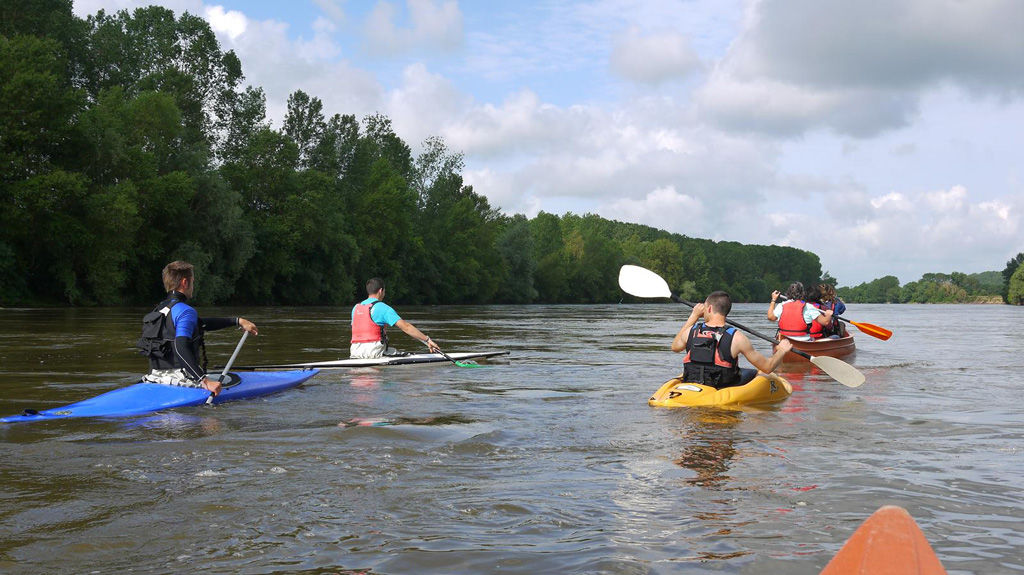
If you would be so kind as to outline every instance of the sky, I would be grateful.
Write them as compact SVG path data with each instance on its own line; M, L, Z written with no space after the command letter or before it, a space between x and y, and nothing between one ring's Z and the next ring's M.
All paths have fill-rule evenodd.
M657 0L642 1L469 0L223 0L75 0L77 16L155 4L205 17L217 34L223 50L234 50L242 61L245 84L264 88L271 123L280 128L289 95L298 89L322 100L326 114L385 114L416 154L428 137L442 137L450 150L464 154L466 183L504 213L593 213L609 219L639 223L697 238L790 246L812 251L841 286L852 286L891 274L905 284L929 273L1001 271L1024 247L1024 4L1018 0Z

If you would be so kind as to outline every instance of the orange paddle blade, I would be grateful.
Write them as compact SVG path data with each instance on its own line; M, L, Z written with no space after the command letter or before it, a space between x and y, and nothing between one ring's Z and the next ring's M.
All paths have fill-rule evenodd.
M890 330L871 324L851 321L847 320L851 324L857 327L862 332L882 340L888 340L894 334Z
M906 510L896 506L884 506L871 515L852 535L819 575L946 575L946 571L920 529Z

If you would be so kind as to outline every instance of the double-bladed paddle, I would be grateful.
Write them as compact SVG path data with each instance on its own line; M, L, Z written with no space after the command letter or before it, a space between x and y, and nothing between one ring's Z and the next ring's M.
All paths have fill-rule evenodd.
M671 291L666 281L654 272L638 266L630 265L625 265L620 269L619 278L619 285L625 292L637 297L646 298L668 298L675 302L694 307L693 303L681 299ZM817 357L793 348L791 352L803 356L841 384L852 388L860 386L865 380L865 376L857 369L845 362L836 358L825 356ZM776 345L780 342L774 338L751 329L737 322L727 319L727 323Z
M894 333L889 330L873 324L853 321L837 315L833 315L834 318L855 326L862 332L868 335L875 337L884 341L890 339ZM791 299L787 297L780 295L780 299L785 301Z

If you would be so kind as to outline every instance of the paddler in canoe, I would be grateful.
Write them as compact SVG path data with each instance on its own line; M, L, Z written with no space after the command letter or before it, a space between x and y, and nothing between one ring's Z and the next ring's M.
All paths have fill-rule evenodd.
M393 308L383 302L385 295L385 287L383 279L374 277L367 281L366 286L367 298L353 307L351 317L352 333L350 347L350 357L356 359L372 359L388 356L409 355L388 346L387 326L396 326L408 335L425 344L432 353L441 353L439 346L411 323L401 318Z
M674 353L686 352L681 379L683 383L697 383L719 389L746 384L758 374L756 370L739 368L738 359L741 354L758 370L767 374L773 372L782 362L783 357L792 347L792 343L786 340L781 341L771 358L767 358L755 349L744 333L727 324L726 318L731 309L731 298L727 292L715 291L708 295L704 303L695 304L688 319L674 338L671 348Z
M844 324L836 318L842 316L846 311L846 306L842 299L837 296L835 289L831 284L823 283L818 286L820 294L818 309L833 311L833 315L832 322L823 330L825 337L845 337L849 334Z
M167 293L167 297L143 318L143 333L136 346L149 358L151 371L141 380L145 382L190 387L205 388L215 396L221 392L221 381L207 377L206 367L204 333L229 327L237 327L255 336L259 334L255 324L245 318L235 317L200 318L195 309L186 302L194 295L195 283L195 273L193 264L179 260L167 264L162 270L162 281Z
M831 324L834 311L821 309L807 302L807 296L802 282L794 282L788 288L786 294L787 301L777 303L781 293L777 290L773 291L770 305L766 317L773 322L778 322L778 334L780 340L784 338L797 341L812 341L823 337L825 328Z

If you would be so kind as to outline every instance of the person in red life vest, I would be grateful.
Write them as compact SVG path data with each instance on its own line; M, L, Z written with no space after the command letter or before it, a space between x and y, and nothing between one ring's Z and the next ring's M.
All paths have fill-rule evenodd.
M385 288L383 280L379 278L371 278L366 284L367 298L353 307L351 317L352 332L350 354L351 358L368 359L404 354L388 346L387 326L396 326L410 336L424 343L432 353L439 353L440 349L432 339L424 334L412 324L400 318L395 310L383 302L385 294Z
M777 290L773 291L770 305L767 314L769 320L779 322L778 336L800 341L809 341L823 337L823 330L832 320L833 311L829 310L822 310L807 302L803 284L795 281L787 290L786 296L788 300L781 303L777 303L781 293Z
M683 363L683 381L711 386L718 389L747 383L756 376L757 370L739 368L738 359L742 354L758 371L771 374L781 363L783 356L793 347L791 342L783 340L774 354L769 359L754 349L746 335L727 324L726 318L731 309L731 298L725 291L715 291L708 295L704 303L695 305L687 321L674 338L671 348L676 353L687 351Z
M846 305L837 295L833 286L829 284L820 284L819 288L821 292L821 310L833 310L833 318L830 324L824 330L826 337L846 337L848 334L845 325L835 317L840 316L846 311Z

